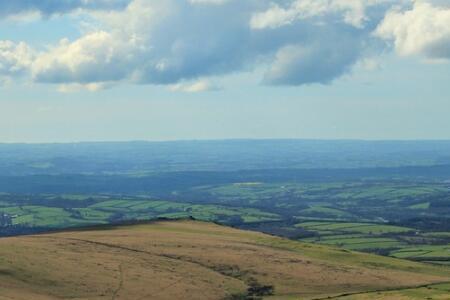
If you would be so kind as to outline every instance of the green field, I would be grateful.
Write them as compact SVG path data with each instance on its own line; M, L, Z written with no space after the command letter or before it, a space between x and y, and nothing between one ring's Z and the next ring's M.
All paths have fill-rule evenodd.
M101 198L97 203L86 207L62 208L43 206L26 206L4 207L0 207L0 213L10 215L12 220L12 225L19 225L31 227L37 227L60 228L125 221L132 220L147 220L159 218L181 218L192 217L199 220L214 221L226 223L230 221L237 221L245 223L271 221L279 220L280 216L253 208L233 207L226 207L218 205L204 205L183 203L155 200L139 200L135 199L115 200ZM83 201L81 195L77 200Z
M357 223L350 223L316 222L307 222L303 223L300 223L295 226L300 227L313 231L320 231L352 233L372 234L375 235L390 233L401 233L413 231L413 229L404 227L385 225L379 224Z
M449 264L450 260L450 245L428 245L424 246L412 246L404 247L401 249L390 252L390 256L406 259L428 262L433 262L445 264Z
M337 246L352 250L370 250L374 251L386 249L399 248L407 245L405 243L397 239L390 237L390 235L395 234L411 232L413 229L402 227L378 224L356 223L348 223L342 222L338 223L328 222L303 222L295 225L296 227L304 229L317 235L316 237L302 239L302 240L317 243Z
M448 300L450 293L450 283L444 283L442 284L434 284L428 285L421 287L416 288L402 289L390 291L383 291L368 293L359 293L352 295L333 298L333 299L344 300L368 300L372 299L395 300L401 299L416 300L421 300L425 299L430 300Z
M35 228L40 230L122 222L163 218L173 219L190 217L200 220L206 220L295 239L356 250L443 264L447 264L448 252L438 250L450 246L450 229L448 222L450 215L450 190L447 183L435 181L425 182L402 180L379 181L371 180L327 182L303 182L295 181L283 182L255 180L220 184L208 183L208 178L203 178L199 184L176 188L167 187L163 190L125 194L75 193L19 194L0 193L0 233L7 235L26 233ZM401 250L421 249L421 247L434 247L436 251L429 251L422 259Z

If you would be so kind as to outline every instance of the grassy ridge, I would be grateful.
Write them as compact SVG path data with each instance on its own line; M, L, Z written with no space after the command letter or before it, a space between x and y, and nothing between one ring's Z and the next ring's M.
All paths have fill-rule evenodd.
M312 299L337 296L347 293L364 293L377 290L401 289L450 281L448 268L354 252L288 240L259 233L228 228L209 223L189 221L166 221L130 226L122 226L107 228L0 239L0 300L23 300L34 299L45 300L66 298L85 299L230 299Z

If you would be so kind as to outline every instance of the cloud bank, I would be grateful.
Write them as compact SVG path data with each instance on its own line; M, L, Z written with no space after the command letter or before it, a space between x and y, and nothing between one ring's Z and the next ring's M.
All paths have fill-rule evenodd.
M13 77L21 76L31 67L34 57L33 52L30 47L26 44L22 42L17 44L10 41L0 41L0 81L6 81Z
M82 8L92 21L92 30L71 41L64 39L39 54L24 43L16 44L4 41L0 45L0 76L28 76L33 82L56 84L66 87L85 86L92 90L122 82L141 84L169 85L173 90L192 92L210 90L208 78L258 69L265 70L262 80L265 84L298 86L315 83L328 84L352 70L353 66L391 47L401 56L413 55L441 61L450 60L450 2L441 0L398 1L386 0L289 0L276 2L268 0L174 0L92 1L49 1L24 1L21 8L0 2L0 14L9 14L20 11L38 10L44 15L67 12Z
M29 13L39 13L44 16L49 16L55 14L64 14L78 9L97 10L123 9L131 0L2 0L0 3L0 17Z
M389 11L383 21L376 30L376 35L382 38L393 42L396 50L399 54L404 56L413 55L421 55L431 59L450 59L450 1L416 1L412 9L406 11L402 11L398 9L393 9Z

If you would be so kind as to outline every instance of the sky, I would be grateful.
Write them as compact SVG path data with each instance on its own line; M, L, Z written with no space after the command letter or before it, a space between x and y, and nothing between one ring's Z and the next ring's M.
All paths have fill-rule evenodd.
M0 142L46 142L266 138L348 139L450 139L450 0L136 0L0 0Z

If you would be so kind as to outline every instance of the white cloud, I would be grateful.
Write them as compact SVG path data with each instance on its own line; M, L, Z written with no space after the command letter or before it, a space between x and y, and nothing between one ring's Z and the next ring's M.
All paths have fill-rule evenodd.
M128 67L136 62L138 50L133 43L133 40L118 40L110 33L102 31L90 33L83 37L73 42L62 40L58 46L41 55L33 62L32 69L33 78L39 82L64 83L84 83L82 84L110 81L118 81L129 76L132 71Z
M6 79L13 76L19 76L28 71L31 65L33 60L34 54L28 45L23 42L17 43L10 41L0 41L0 78Z
M199 77L223 73L242 67L242 60L248 58L240 54L241 45L235 38L241 35L239 42L246 42L242 31L245 19L239 20L241 27L229 21L219 8L211 7L211 15L206 11L197 11L187 2L181 4L177 1L165 0L161 1L143 0L135 0L122 12L100 12L92 14L107 30L92 32L73 42L65 41L39 57L33 65L33 76L36 81L50 83L81 83L125 80L138 83L171 84L184 80L195 79ZM230 59L230 55L236 56ZM209 26L210 22L215 24Z
M394 1L390 0L295 0L288 7L283 7L277 4L272 4L268 10L254 14L250 22L252 28L256 29L275 28L290 24L300 19L306 19L316 17L322 17L328 15L338 15L341 21L356 27L362 27L369 18L366 14L366 9L370 7Z
M132 0L29 0L25 1L17 0L0 0L0 17L20 15L31 13L38 13L42 15L47 16L54 14L64 14L78 9L95 10L110 10L123 8Z
M447 1L417 1L410 10L404 11L396 9L389 11L382 22L375 31L375 35L382 38L393 42L397 53L404 56L413 55L423 55L427 58L432 59L450 59L450 3Z
M175 85L175 90L194 91L206 89L203 85L185 86L175 84L256 68L262 63L271 65L270 70L265 79L266 83L297 85L315 82L324 83L340 76L362 55L360 41L371 37L360 29L350 34L346 28L338 26L324 17L322 23L318 25L307 21L296 24L294 29L273 31L264 29L253 31L249 26L249 22L255 12L269 6L270 2L265 0L244 2L236 1L206 1L217 5L207 5L199 8L191 1L182 2L173 0L134 0L124 11L102 12L91 13L104 30L89 33L74 42L65 41L40 56L33 65L33 76L37 82L65 84L76 83L80 84L122 81L149 84L162 84ZM291 64L298 67L294 69L279 66L284 61L281 57L289 45L303 45L303 49L313 49L314 53L319 53L336 58L332 65L324 65L331 62L318 55L300 56L291 56ZM329 47L329 35L343 36L353 48ZM311 72L313 65L324 73Z
M192 4L205 4L220 5L230 1L231 0L187 0Z
M355 68L358 68L363 70L370 71L378 70L382 68L382 61L379 59L372 57L366 57L368 58L361 59L355 66Z
M276 5L270 0L227 1L223 0L134 0L122 10L90 11L83 21L92 20L86 33L77 39L70 41L66 39L38 54L34 54L26 44L16 44L9 42L0 47L0 73L7 77L30 72L33 80L40 83L59 84L59 91L68 92L81 89L96 90L122 82L144 84L163 84L176 91L195 92L214 89L208 78L240 72L265 69L264 83L282 85L301 85L315 83L327 84L351 70L356 65L367 65L366 70L372 69L367 62L386 46L380 39L393 41L400 55L421 54L434 59L449 57L449 7L441 0L416 1L414 5L408 0L286 0Z
M175 84L170 86L170 90L179 92L194 93L209 91L216 91L221 89L221 87L206 80L201 80L191 83L181 83Z
M93 83L81 84L77 83L63 84L59 85L57 90L62 93L73 93L83 91L95 92L110 88L114 85L113 84L109 82L100 82L98 83Z
M329 41L324 41L319 44L303 45L289 45L282 48L278 51L275 59L265 77L265 83L279 85L281 84L298 85L317 83L327 84L336 78L349 71L351 67L357 61L359 52L358 45L350 39L345 42L339 42L332 39Z

